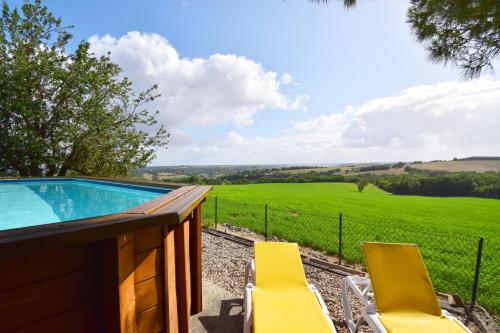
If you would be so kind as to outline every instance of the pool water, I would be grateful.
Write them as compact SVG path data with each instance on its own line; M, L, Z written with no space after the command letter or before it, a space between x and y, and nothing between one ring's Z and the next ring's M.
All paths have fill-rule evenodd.
M149 201L170 191L171 189L150 187L81 179L48 179L44 180L0 180L0 230L4 230L17 228L100 216L122 212L133 207Z

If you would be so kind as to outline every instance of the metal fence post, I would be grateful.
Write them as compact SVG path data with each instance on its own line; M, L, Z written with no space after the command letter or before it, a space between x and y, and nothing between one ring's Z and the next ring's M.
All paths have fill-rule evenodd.
M215 222L215 228L217 231L218 215L218 198L219 197L215 196L215 218L214 216Z
M265 207L265 220L264 218L265 226L264 224L265 229L264 231L265 241L267 241L268 235L268 205L266 202Z
M479 240L478 245L478 249L477 253L475 271L474 280L473 284L471 301L469 309L469 315L473 313L472 312L476 302L477 293L479 277L481 261L483 246L484 241L484 237L480 237Z
M342 219L342 214L340 211L339 216L339 225L338 240L338 244L339 260L338 262L340 266L342 263L342 225L343 217Z

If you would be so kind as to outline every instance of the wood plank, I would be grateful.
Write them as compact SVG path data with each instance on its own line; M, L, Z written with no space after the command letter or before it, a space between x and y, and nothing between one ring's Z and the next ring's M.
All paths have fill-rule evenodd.
M163 241L161 228L149 228L147 229L139 230L135 232L134 237L134 253L138 253L142 252L156 248L161 248Z
M178 313L179 328L180 332L190 332L191 289L190 260L189 253L189 222L184 223L179 225L174 228L175 242L175 254L177 287Z
M135 268L134 263L134 246L135 240L134 242L130 242L126 244L123 248L118 248L119 254L118 262L119 280L120 282L123 281L129 277L129 275L133 273Z
M103 297L100 305L102 309L99 314L100 320L102 324L104 332L119 332L120 328L120 315L119 292L119 282L118 261L119 241L116 237L100 242L102 255L100 264L101 266L100 272L101 276L100 280L102 283L98 292Z
M111 178L107 177L85 176L81 176L81 175L77 177L92 180L99 180L111 182L115 182L124 184L144 186L155 187L170 189L176 189L184 186L177 183L172 183L160 181L136 180L127 179ZM65 178L59 176L56 178ZM75 178L73 177L66 177L69 178ZM43 179L47 177L43 177Z
M197 206L205 200L208 193L212 188L208 186L198 186L173 202L155 211L155 214L165 214L169 215L173 213L177 215L178 221L176 222L180 223L184 221L192 212L195 208Z
M179 332L176 287L176 273L175 250L175 240L174 231L165 226L163 229L164 234L163 253L163 266L164 290L165 295L164 300L165 310L164 308L165 326L166 332L171 333L177 333Z
M151 214L162 207L169 204L193 189L197 187L193 185L183 186L172 191L166 194L156 198L141 205L132 208L126 211L126 213L137 214L137 213L144 214Z
M132 272L125 280L121 282L119 287L120 307L120 323L121 333L135 333L137 329L136 318L136 309L134 281L134 273Z
M163 275L161 267L162 267L162 254L160 249L154 249L149 251L143 252L136 254L134 259L135 263L135 282L136 284L146 280L154 277Z
M191 288L191 316L202 311L202 239L201 241L202 234L201 230L202 226L201 216L202 217L201 205L198 205L193 212L193 218L190 222L190 231L189 235L190 239L189 242L190 250Z
M87 244L83 245L73 246L62 251L58 250L44 251L28 255L7 257L0 259L0 266L8 270L8 274L0 274L0 291L13 288L68 273L78 271L86 268L92 266L95 261L97 253L97 249L94 245Z
M163 292L164 294L162 278L160 277L155 277L137 284L135 285L136 305L136 313L139 314L144 311L158 304L162 304L163 300Z
M125 246L127 244L134 239L134 233L125 233L127 234L118 235L117 238L118 242L118 246L121 248Z
M95 287L98 283L95 270L87 269L85 270L68 274L31 284L21 287L4 291L0 293L0 332L7 332L41 320L50 316L67 311L77 306L97 299L96 291Z
M137 333L156 333L161 332L165 328L164 324L163 309L163 305L159 304L143 312L137 316Z
M34 323L11 332L14 333L38 333L42 332L61 333L66 332L77 333L100 332L100 331L109 332L102 327L98 319L99 315L98 311L99 307L99 303L89 302L65 312L46 318Z

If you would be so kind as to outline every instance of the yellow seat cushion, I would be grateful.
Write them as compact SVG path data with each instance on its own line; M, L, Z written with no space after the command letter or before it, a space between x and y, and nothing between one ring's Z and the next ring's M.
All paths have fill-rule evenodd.
M307 284L298 246L296 243L275 242L256 242L254 245L255 269L255 286L261 288L268 288L287 289L291 287L307 287Z
M438 316L421 313L411 312L393 312L381 314L381 321L388 333L463 333L467 331L458 323L443 316Z
M430 279L419 250L417 246L413 244L379 243L375 243L365 242L362 247L375 299L376 306L379 313L403 311L418 312L425 313L436 316L441 316L442 312L440 308Z
M252 292L253 322L253 333L304 333L309 332L319 333L332 331L326 318L323 313L314 293L305 288L298 288L287 290L269 290L257 288Z
M418 247L413 244L379 243L365 242L362 247L375 298L375 302L381 321L388 333L462 333L467 332L460 324L445 317L440 308L430 279Z

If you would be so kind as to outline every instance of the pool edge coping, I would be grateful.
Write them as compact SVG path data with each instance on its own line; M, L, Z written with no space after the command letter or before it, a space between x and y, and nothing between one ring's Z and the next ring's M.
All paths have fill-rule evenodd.
M80 177L50 177L50 179L84 179L112 182L124 184L162 188L168 188L172 190L140 205L131 208L122 212L101 216L20 228L5 230L0 231L0 257L12 255L13 251L20 252L28 252L35 247L39 249L63 245L83 243L112 237L144 228L144 223L149 223L148 227L168 226L181 223L190 216L193 208L205 201L208 192L212 190L211 186L190 185L131 180L99 177L78 176ZM39 177L33 178L5 178L14 180L18 179L43 180L49 178Z

